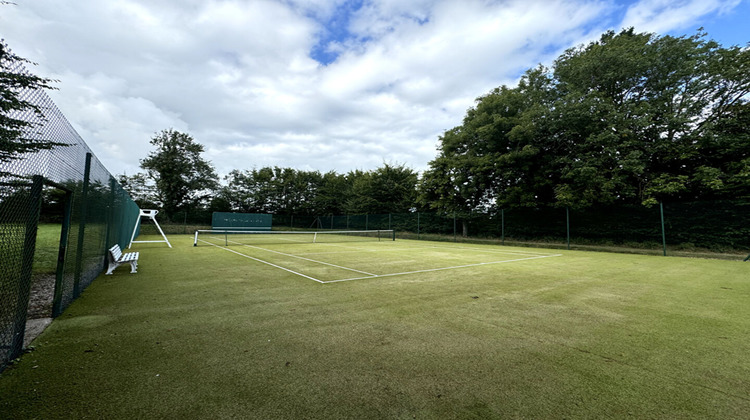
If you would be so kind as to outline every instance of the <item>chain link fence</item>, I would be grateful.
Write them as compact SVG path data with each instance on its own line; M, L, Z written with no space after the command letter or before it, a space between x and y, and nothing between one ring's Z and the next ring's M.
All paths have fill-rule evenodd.
M53 188L59 191L63 212L51 310L46 316L55 317L62 313L102 271L106 264L106 250L116 242L123 248L127 247L134 224L139 216L138 207L97 158L45 92L40 90L26 90L19 93L22 97L40 108L44 116L31 112L11 114L10 117L33 123L26 136L35 140L57 142L65 145L24 155L20 158L0 162L0 371L22 353L30 298L34 276L34 258L44 188ZM27 71L19 64L11 71L19 74Z
M462 241L491 241L518 245L539 244L550 247L650 251L654 253L670 254L689 253L698 254L702 252L743 254L750 250L750 199L740 200L667 203L652 207L629 205L602 206L580 210L561 208L527 208L501 209L489 214L457 215L419 212L386 214L308 216L300 215L274 215L273 222L274 229L333 229L337 230L392 229L398 232L397 237L405 238Z

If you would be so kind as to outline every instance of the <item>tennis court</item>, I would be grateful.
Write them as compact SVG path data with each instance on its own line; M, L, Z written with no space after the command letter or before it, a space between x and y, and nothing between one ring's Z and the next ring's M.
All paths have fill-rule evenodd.
M361 240L282 243L255 237L253 243L206 236L194 248L192 235L170 236L173 249L158 243L137 244L133 249L142 253L136 275L125 267L98 278L33 344L34 350L0 375L0 412L11 418L228 418L358 418L661 418L706 419L747 418L750 411L748 350L750 319L746 262L407 240Z
M537 263L533 260L562 256L558 254L521 250L506 250L495 247L431 243L406 240L393 240L391 231L371 231L307 232L262 233L214 232L207 231L202 236L195 235L195 245L210 246L218 252L228 252L246 260L245 265L264 264L319 283L331 283L360 280L370 280L387 277L408 276L420 273L454 270L459 276L462 269L511 263Z

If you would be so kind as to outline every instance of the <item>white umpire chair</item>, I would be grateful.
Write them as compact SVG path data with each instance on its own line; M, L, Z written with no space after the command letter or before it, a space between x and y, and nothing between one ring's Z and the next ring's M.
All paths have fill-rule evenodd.
M165 242L171 249L172 247L166 236L157 221L155 217L159 211L150 209L141 209L140 214L135 224L131 238L128 248L132 247L132 243L158 243ZM164 240L142 241L135 241L135 236L141 223L141 219L144 217L147 217L152 220L161 234Z

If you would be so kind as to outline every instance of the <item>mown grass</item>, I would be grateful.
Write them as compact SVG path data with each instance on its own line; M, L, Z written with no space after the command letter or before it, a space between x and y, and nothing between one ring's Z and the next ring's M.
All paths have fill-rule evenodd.
M0 413L9 418L466 418L750 418L750 304L749 264L743 262L556 250L560 257L323 285L215 248L192 245L190 237L172 236L173 250L162 244L138 244L141 255L138 275L120 267L112 276L101 276L34 342L35 350L0 375ZM426 242L395 241L398 254L426 258L413 248ZM511 250L515 248L462 244L485 250Z
M57 261L59 250L61 228L61 224L45 224L43 223L38 225L32 272L40 274L48 274L55 273L57 266Z

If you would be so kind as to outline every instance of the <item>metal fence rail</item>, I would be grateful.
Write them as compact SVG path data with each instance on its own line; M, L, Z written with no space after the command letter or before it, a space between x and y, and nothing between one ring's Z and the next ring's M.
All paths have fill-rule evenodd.
M45 92L40 90L27 90L20 93L22 97L38 106L43 111L43 117L30 112L10 116L33 123L26 137L65 144L51 149L27 154L18 159L0 162L0 372L12 360L21 355L33 276L33 265L41 206L45 189L57 189L62 198L64 210L54 289L54 295L50 317L59 316L104 269L106 249L117 242L122 248L127 246L130 232L139 214L138 207L97 158ZM27 71L20 65L11 71L19 73Z

